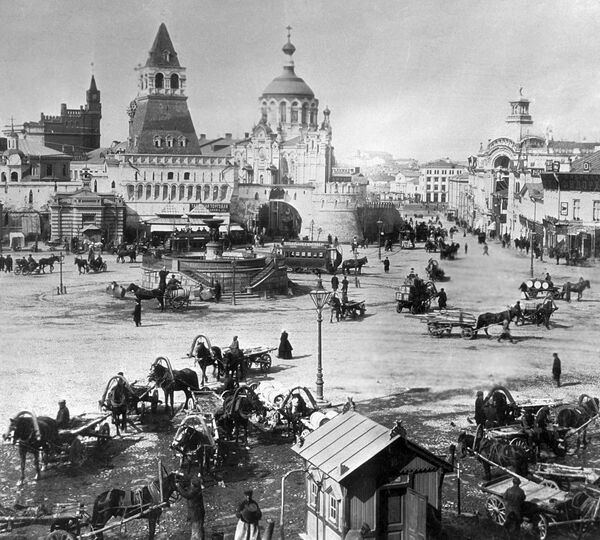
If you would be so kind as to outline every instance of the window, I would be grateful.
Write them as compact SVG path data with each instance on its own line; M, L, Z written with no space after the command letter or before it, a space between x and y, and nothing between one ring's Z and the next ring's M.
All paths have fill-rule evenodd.
M215 200L215 202L218 198L219 187L216 185L214 186L213 187L212 200Z
M141 200L143 195L143 185L139 184L137 187L137 191L136 196L138 200Z
M227 196L228 188L228 186L226 185L222 185L221 188L221 197L220 195L221 200L225 200Z
M286 123L286 116L287 106L286 102L281 102L280 105L279 110L280 108L280 122L285 123Z
M168 187L167 185L163 185L162 188L162 198L163 200L167 200L168 198Z
M31 189L29 192L28 198L28 202L29 204L33 204L33 193Z
M189 172L185 172L183 176L184 180L189 180L190 178L190 174Z
M147 200L152 198L152 187L149 183L146 187L146 193L145 197Z
M52 166L51 164L47 164L46 167L46 176L52 176Z
M127 191L128 199L131 200L134 198L134 186L132 185L128 185L127 187Z
M111 189L115 189L116 185L115 181L112 181L111 184Z
M291 122L294 123L298 123L298 103L296 102L295 101L292 105L291 114Z
M596 221L600 221L600 201L593 201L593 220Z
M166 138L167 147L172 148L174 144L174 140L172 136L168 135Z
M179 200L183 200L185 196L185 186L181 185L179 187Z
M172 74L170 78L170 83L171 89L178 89L179 87L179 78L177 74Z
M174 172L168 172L167 175L167 180L173 180L174 178Z
M154 147L158 147L157 148L162 146L162 139L158 136L157 136L153 138Z
M580 219L580 207L581 201L578 199L574 199L573 202L573 219L576 220Z
M67 166L65 165L63 165L63 169L62 176L65 177L67 176Z
M201 199L201 186L196 186L196 200L200 201Z
M329 521L337 525L338 519L338 513L339 501L333 496L335 495L330 494L329 497L328 513L327 516Z
M188 200L193 198L193 186L191 185L189 185L187 189L187 198Z
M210 187L207 183L205 186L204 184L204 191L203 200L208 200L210 196Z
M160 195L160 185L158 184L157 183L154 187L154 200L159 199Z
M94 186L93 191L96 192L97 192L97 180L94 180Z
M155 77L155 88L160 89L162 89L164 86L164 77L162 73L157 73Z
M175 200L177 195L177 188L174 184L172 187L171 185L171 191L170 200Z
M302 105L301 116L301 123L305 125L308 121L308 105L309 104L305 103Z

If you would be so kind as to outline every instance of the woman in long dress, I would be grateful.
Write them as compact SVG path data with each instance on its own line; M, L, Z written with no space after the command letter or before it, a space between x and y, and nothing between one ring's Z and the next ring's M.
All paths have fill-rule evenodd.
M290 343L288 339L288 334L284 329L281 335L279 348L278 351L278 357L282 359L292 359L292 352L293 348Z

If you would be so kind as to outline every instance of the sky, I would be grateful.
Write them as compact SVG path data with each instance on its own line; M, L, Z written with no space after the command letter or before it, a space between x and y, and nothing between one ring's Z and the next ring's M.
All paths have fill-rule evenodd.
M434 159L445 156L463 161L478 150L480 143L501 135L510 100L519 96L519 87L531 102L530 110L535 122L532 131L543 136L550 127L555 140L600 141L600 33L597 28L600 17L600 3L595 0L534 1L498 0L293 0L113 0L0 0L0 125L38 120L40 113L59 114L61 102L75 109L84 103L92 69L103 101L102 145L127 138L127 106L137 93L136 65L144 64L160 23L165 22L182 66L186 67L188 103L197 133L212 137L249 132L260 118L258 98L270 81L281 73L285 58L280 48L286 43L286 26L291 25L296 73L312 88L321 106L330 108L334 147L339 160L360 150L384 150L399 158Z

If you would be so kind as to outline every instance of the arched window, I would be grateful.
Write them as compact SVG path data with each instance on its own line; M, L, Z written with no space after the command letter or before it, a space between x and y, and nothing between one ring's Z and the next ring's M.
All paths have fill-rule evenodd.
M115 189L116 188L116 184L115 181L112 181L111 184L111 189Z
M204 191L203 200L208 200L210 196L210 186L207 184L205 184L204 187Z
M18 173L16 172L12 172L11 175L11 181L13 182L17 182L19 178Z
M139 184L137 187L137 192L136 197L137 195L137 200L141 200L143 195L143 185Z
M212 200L217 200L218 198L218 194L219 188L216 184L214 187L213 185Z
M162 198L163 200L167 200L168 199L168 195L169 189L167 185L163 185L162 188Z
M186 147L188 143L188 141L186 137L184 136L180 136L178 140L179 142L179 146L184 147Z
M167 147L172 148L174 145L174 140L172 136L170 135L169 134L166 138L166 141Z
M225 200L227 196L228 188L228 186L226 185L222 185L221 188L221 200Z
M174 172L168 172L167 175L167 180L173 180L174 178Z
M94 180L94 186L93 191L96 192L97 192L97 180Z
M306 103L305 102L302 106L301 123L305 125L308 121L308 104Z
M157 73L155 77L155 88L160 89L162 89L164 86L164 75L161 73Z
M2 172L1 175L1 182L5 183L7 182L7 178L6 173Z
M254 198L254 199L258 201L259 200L259 196L258 192L256 192Z
M185 196L185 187L184 185L180 185L179 188L179 200L183 200Z
M134 198L134 186L132 185L127 185L127 191L128 199L131 200Z
M179 87L179 76L176 74L172 74L170 78L170 85L171 89L178 89Z
M315 106L313 105L310 112L310 124L312 125L316 125L317 123L317 111Z
M296 200L297 198L297 193L294 193L293 199Z
M160 195L160 185L158 184L157 183L154 187L154 200L159 199Z
M29 192L28 198L28 202L29 204L33 204L33 193L31 189Z
M146 200L151 199L152 197L152 188L151 184L147 184L149 185L146 185L146 197L145 195Z
M190 184L187 188L187 200L192 199L193 195L193 186L191 185Z
M291 123L298 123L298 104L299 103L295 102L292 104L291 113Z
M177 187L174 185L172 185L171 188L171 194L170 198L171 200L175 200L176 199L177 191Z
M286 110L287 112L287 103L284 101L282 101L279 106L279 119L281 123L286 123L287 121Z
M154 146L154 147L158 147L157 148L162 146L162 141L161 137L157 136L155 136L153 140Z
M201 199L201 186L197 185L199 186L196 186L196 200L200 201Z
M325 207L324 206L325 201L323 199L321 202L321 208Z

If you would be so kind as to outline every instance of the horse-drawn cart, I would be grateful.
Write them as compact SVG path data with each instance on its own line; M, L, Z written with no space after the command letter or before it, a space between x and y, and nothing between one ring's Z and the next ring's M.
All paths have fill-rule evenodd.
M365 315L366 309L364 300L355 301L353 300L349 300L345 302L341 302L340 307L340 316L342 320L347 318L356 319Z
M534 324L538 325L543 324L549 329L549 322L552 315L558 308L551 297L547 297L544 301L532 300L527 300L521 301L521 314L517 318L515 324L517 325Z
M69 462L75 466L81 466L87 458L88 448L84 442L85 438L95 439L98 447L104 446L111 439L110 428L110 424L106 421L110 418L110 414L82 414L70 420L71 427L68 429L58 429L59 445L56 452L68 455Z
M121 382L126 390L124 391L128 413L139 414L142 418L146 414L148 403L151 412L155 413L161 400L159 399L158 390L154 384L149 384L141 385L136 381L129 383L126 378L121 375L115 375L108 381L99 404L101 409L111 411L117 406L112 397L116 385Z
M425 313L430 309L431 302L438 294L435 284L432 281L426 282L417 277L412 278L407 278L404 283L396 293L395 298L397 303L396 310L399 314L404 309L408 309L412 314Z
M477 333L476 327L477 323L477 317L470 313L465 312L461 310L453 311L448 310L436 313L428 314L425 319L420 319L427 324L427 328L430 335L437 337L449 336L452 332L453 328L459 328L463 339L472 339L476 337Z
M243 355L245 364L248 369L254 366L259 368L261 372L266 373L270 370L272 363L272 359L270 353L278 349L274 347L255 347L251 348L246 348L241 351Z

